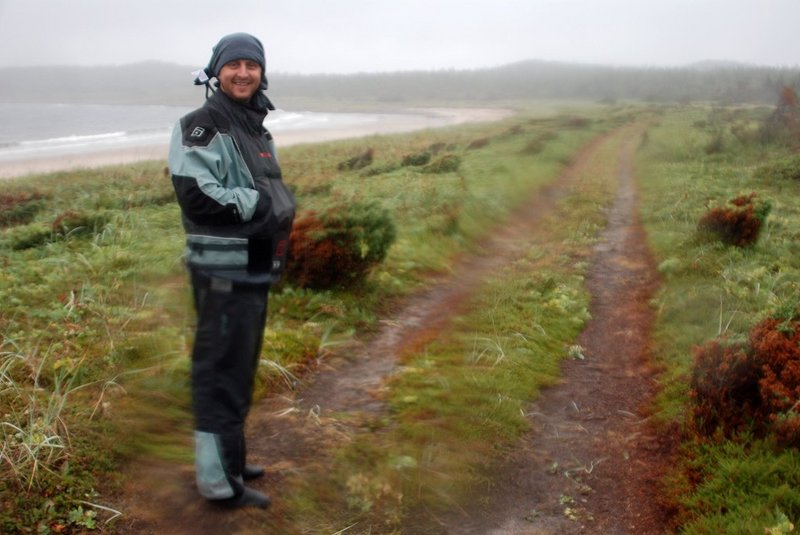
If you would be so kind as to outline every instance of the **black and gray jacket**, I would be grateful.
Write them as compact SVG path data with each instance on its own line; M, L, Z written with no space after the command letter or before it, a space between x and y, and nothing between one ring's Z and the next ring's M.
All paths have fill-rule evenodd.
M231 99L221 91L216 91L202 107L180 118L173 131L168 160L172 180L182 212L187 241L186 261L189 267L214 275L244 282L275 282L285 266L289 235L295 212L295 200L283 181L272 135L262 125L267 112L266 107L241 104Z

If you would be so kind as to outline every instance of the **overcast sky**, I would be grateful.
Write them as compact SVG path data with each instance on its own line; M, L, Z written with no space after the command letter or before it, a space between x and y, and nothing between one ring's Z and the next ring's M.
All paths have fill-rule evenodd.
M0 66L73 64L77 65L122 64L153 59L199 67L206 65L211 48L222 35L243 30L258 36L266 46L268 70L292 73L348 73L381 71L483 68L529 59L627 66L675 66L705 60L729 60L757 65L800 66L800 0L290 0L0 0Z

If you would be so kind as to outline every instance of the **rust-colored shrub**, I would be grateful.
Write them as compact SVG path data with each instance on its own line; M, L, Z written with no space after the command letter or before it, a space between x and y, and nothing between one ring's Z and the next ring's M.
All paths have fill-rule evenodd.
M712 340L694 350L694 367L691 379L691 423L695 431L710 437L718 431L728 437L748 428L757 436L772 435L782 444L800 448L800 319L767 318L752 328L746 342L731 343L725 340Z
M800 320L788 321L772 318L767 318L754 327L750 334L750 341L754 354L762 366L762 375L759 381L760 392L762 404L760 416L781 442L800 447Z
M712 236L726 244L740 247L744 247L754 244L758 239L763 224L772 206L767 201L755 202L756 194L752 193L731 199L728 206L717 206L710 209L700 220L698 224L698 229L702 235Z
M760 367L746 343L732 343L723 339L714 339L694 349L694 365L690 384L691 388L690 397L692 402L691 421L695 430L706 436L711 436L719 429L728 437L749 425L761 404L759 388Z
M387 211L374 204L354 204L332 207L323 212L309 211L297 218L291 234L289 258L286 273L287 280L294 285L305 288L323 289L350 286L364 280L374 266L383 261L396 235L396 229Z

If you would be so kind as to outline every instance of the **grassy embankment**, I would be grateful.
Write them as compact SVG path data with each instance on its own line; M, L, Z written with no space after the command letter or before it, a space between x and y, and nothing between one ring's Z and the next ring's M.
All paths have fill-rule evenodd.
M192 314L181 261L183 237L170 183L163 173L163 163L153 162L115 168L51 174L4 182L0 252L3 269L0 275L0 370L2 414L2 463L0 526L9 533L30 529L41 532L100 527L114 513L105 509L105 497L97 489L112 489L117 467L131 455L146 454L185 461L191 458L186 352L191 340ZM283 167L303 209L325 204L330 198L377 199L394 215L400 235L387 260L373 275L370 282L354 291L313 292L285 286L272 297L270 325L259 380L259 392L285 388L288 375L299 375L327 345L372 327L383 305L418 286L428 273L446 269L454 255L469 248L532 190L554 178L581 145L625 115L595 113L589 121L563 116L535 120L526 115L504 122L321 145L301 146L281 151ZM474 366L516 362L508 354L533 355L541 343L555 361L582 321L583 299L578 268L534 255L524 262L554 262L533 280L525 276L513 283L524 287L540 307L562 312L551 341L530 343L524 329L512 335L496 326L508 321L525 325L532 312L517 308L508 320L498 304L516 295L510 288L494 290L492 321L465 319L483 326L468 335ZM397 163L406 155L426 149L440 142L461 161L458 170L434 175ZM336 165L368 145L376 150L371 174L337 172ZM486 440L518 434L521 422L503 419L488 437L477 423L489 421L485 416L469 425ZM426 358L408 367L422 373L404 375L395 392L411 389L412 380L430 381L435 374ZM357 480L350 481L355 516L377 514ZM413 395L428 402L433 393L419 385L391 402L410 410ZM398 458L419 465L426 448L415 446ZM553 363L527 373L549 380ZM415 426L398 427L414 445ZM534 383L512 397L523 399L537 389ZM451 398L450 411L473 399ZM592 225L575 230L566 241L591 231ZM488 140L477 149L468 146L477 139Z
M788 533L788 521L800 522L800 456L796 449L781 447L769 439L757 439L745 434L730 440L698 437L687 423L689 404L689 379L693 367L692 348L718 336L745 340L751 327L764 317L780 312L796 310L800 299L800 252L798 244L800 182L761 177L755 170L761 165L786 156L790 150L758 142L757 129L771 110L686 108L667 112L652 130L639 153L638 172L643 189L641 213L663 276L663 289L654 301L658 314L655 338L657 360L664 366L663 390L659 400L660 419L665 425L684 430L678 465L667 480L667 493L677 514L675 522L684 533L755 533ZM708 207L751 192L771 203L772 209L757 245L744 248L726 246L719 242L698 239L697 223ZM708 370L721 376L724 370Z

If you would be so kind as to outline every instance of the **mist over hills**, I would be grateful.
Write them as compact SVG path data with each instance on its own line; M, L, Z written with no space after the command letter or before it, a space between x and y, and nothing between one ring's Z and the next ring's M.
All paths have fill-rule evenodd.
M745 65L727 62L702 62L682 67L669 68L621 67L528 60L493 68L466 70L412 71L381 73L300 75L276 72L268 73L271 99L286 110L295 102L368 102L391 105L454 101L479 104L522 99L587 99L607 102L632 99L659 102L696 101L775 103L780 88L787 84L800 89L800 68L783 68ZM75 67L0 67L0 102L19 102L196 105L203 100L203 87L193 86L192 67L160 62L146 62L119 66Z

